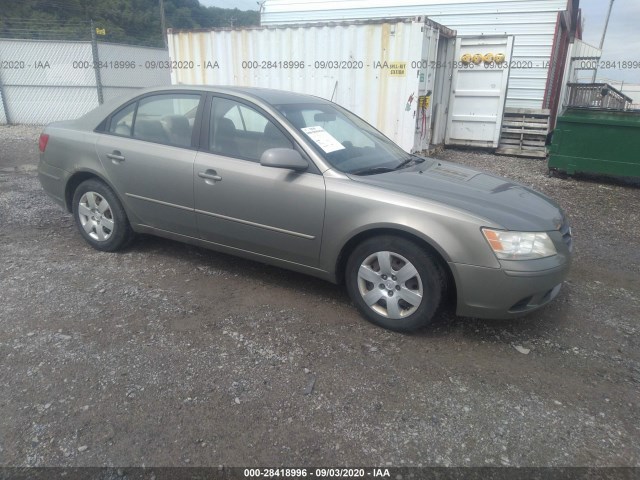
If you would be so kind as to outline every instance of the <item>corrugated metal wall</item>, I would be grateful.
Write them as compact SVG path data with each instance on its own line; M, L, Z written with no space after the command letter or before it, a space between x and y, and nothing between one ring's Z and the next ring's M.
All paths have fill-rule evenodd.
M359 115L375 126L408 151L414 146L417 100L420 94L421 82L417 66L412 66L411 61L436 60L428 57L430 49L436 55L435 44L431 47L429 41L437 42L439 30L417 21L397 19L391 22L366 22L298 27L259 28L232 30L169 32L168 39L171 59L180 62L193 61L193 68L177 68L172 71L172 83L178 84L233 85L281 89L310 94L332 100ZM404 74L395 74L389 69L374 68L376 62L406 62ZM283 68L279 62L304 62L304 68ZM219 68L207 68L208 62L218 61ZM326 68L316 65L316 62L332 63ZM425 89L429 79L423 76L422 85ZM268 62L276 63L275 68L268 68ZM348 68L340 68L345 62Z
M10 123L31 124L46 124L54 121L76 118L98 106L98 91L91 42L78 42L0 39L0 60L5 61L8 68L3 68L0 74L4 96L4 104L0 103L0 123L7 123L7 112ZM151 60L169 61L167 50L133 46L98 43L99 61L103 66L100 70L105 100L142 87L170 84L169 68L147 68L146 61ZM119 62L129 62L134 68L118 68Z
M514 35L514 46L512 59L515 63L511 71L507 96L507 107L522 108L542 108L547 80L558 14L567 8L567 0L448 0L419 0L391 2L376 0L329 1L325 0L266 0L263 5L261 16L262 25L266 25L382 18L398 16L427 15L431 20L457 31L458 35Z
M550 110L549 126L550 130L555 128L556 116L561 98L560 97L564 82L564 78L567 56L570 45L570 37L569 26L563 21L557 21L555 36L555 44L552 50L551 59L551 65L549 69L547 82L545 90L545 97L543 103L543 108Z

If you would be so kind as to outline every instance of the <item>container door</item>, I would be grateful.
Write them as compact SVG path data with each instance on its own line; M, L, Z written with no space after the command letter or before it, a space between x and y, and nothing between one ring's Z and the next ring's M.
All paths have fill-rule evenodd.
M455 37L447 37L441 36L438 46L438 54L436 64L436 76L433 95L432 96L431 107L433 112L432 117L432 131L430 147L439 146L444 144L449 110L449 102L452 88L453 66L456 40Z
M513 36L497 36L493 37L458 37L456 41L453 75L448 124L445 144L450 145L458 145L496 148L498 145L509 77L509 71L513 42Z
M416 102L417 107L416 116L416 125L414 139L414 145L412 151L417 152L421 152L428 151L431 140L432 114L433 110L432 105L432 101L437 69L436 67L440 34L438 29L430 25L424 25L422 28L424 33L422 39L422 54L420 60L417 65L419 69L418 76L418 94Z

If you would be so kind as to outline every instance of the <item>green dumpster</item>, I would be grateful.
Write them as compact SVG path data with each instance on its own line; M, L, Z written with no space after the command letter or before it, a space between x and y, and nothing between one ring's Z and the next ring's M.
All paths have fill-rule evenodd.
M640 177L640 111L631 111L601 110L590 108L569 108L559 117L553 134L548 165L551 173L555 171L571 174L578 172L607 174L621 176Z

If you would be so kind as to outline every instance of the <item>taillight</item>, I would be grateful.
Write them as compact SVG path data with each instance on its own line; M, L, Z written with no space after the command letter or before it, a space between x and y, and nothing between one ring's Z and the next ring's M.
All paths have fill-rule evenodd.
M49 139L49 135L47 134L42 133L39 138L39 148L40 152L45 152L46 147Z

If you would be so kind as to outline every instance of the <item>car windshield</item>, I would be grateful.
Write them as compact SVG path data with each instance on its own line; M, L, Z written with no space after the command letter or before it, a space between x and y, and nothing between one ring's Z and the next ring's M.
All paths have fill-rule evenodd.
M418 157L409 154L361 119L340 107L329 104L284 104L275 106L294 127L305 135L332 167L349 174L366 175L396 170L414 162L424 161Z

